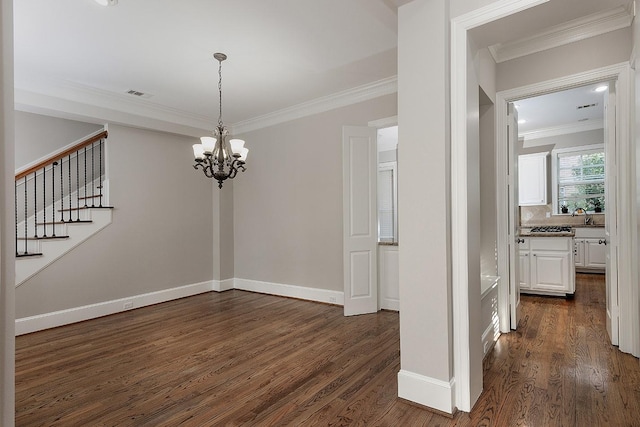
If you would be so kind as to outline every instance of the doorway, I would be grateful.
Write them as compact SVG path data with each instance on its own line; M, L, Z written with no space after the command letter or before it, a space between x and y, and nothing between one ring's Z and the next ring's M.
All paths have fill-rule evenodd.
M614 82L610 87L611 92L626 93L628 73L627 66L618 66L595 71L502 92L497 93L497 121L498 177L502 176L508 167L507 148L506 128L507 104L538 95L552 93L606 81ZM618 190L614 188L609 205L611 223L609 224L612 235L609 239L608 252L614 254L614 261L609 279L615 279L609 286L607 299L608 305L608 315L611 319L611 334L612 342L616 344L616 339L619 334L616 324L620 324L619 307L615 304L618 300L618 270L621 264L615 260L619 253L618 247L620 242L617 236L617 230L621 222L619 210L615 210ZM615 164L619 164L621 153L627 152L628 136L624 127L620 126L621 118L628 116L628 107L625 103L625 97L615 95L613 103L619 114L610 119L614 126L605 127L605 132L610 132L609 139L614 142L606 145L611 151L610 160L615 160ZM513 250L516 242L510 242L511 231L506 224L499 227L504 239L499 239L498 251L500 270L509 272L508 255ZM503 216L500 207L508 208L508 202L506 197L507 183L499 178L498 183L498 218L499 224L503 224L500 217ZM510 310L509 301L503 298L499 307L501 329L504 333L510 329L509 318ZM613 179L621 173L614 165L607 169L614 175ZM502 290L508 294L513 289L513 285ZM559 205L552 207L560 209ZM612 107L609 111L615 111Z
M616 197L616 177L614 163L609 157L615 157L615 104L615 81L594 83L521 99L514 101L518 119L518 136L513 142L518 164L516 168L519 199L515 201L519 207L516 223L522 235L512 247L509 261L518 260L518 277L510 283L513 292L538 295L574 297L576 272L606 273L606 300L607 328L612 344L618 344L618 328L613 301L617 301L616 250L611 242L616 240L615 233ZM540 250L543 244L558 244L568 242L561 251L544 252ZM516 329L517 323L512 312L510 329ZM528 238L521 231L525 231L544 238ZM574 238L562 237L567 231L576 233ZM610 215L608 222L605 212Z

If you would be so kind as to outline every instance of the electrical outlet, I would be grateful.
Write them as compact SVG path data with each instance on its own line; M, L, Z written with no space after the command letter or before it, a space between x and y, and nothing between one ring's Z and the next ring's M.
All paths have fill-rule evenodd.
M550 212L546 212L546 218L550 218L551 217L551 213Z
M336 303L336 297L330 296L329 298L329 302L332 303Z
M126 309L131 309L133 307L133 303L132 301L128 301L123 304L123 309L128 310Z

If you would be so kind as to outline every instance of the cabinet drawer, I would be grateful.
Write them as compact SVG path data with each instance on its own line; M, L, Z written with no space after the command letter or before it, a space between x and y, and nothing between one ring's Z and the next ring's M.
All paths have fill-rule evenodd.
M546 250L569 251L573 251L572 242L572 238L566 237L543 237L539 238L530 238L530 246L531 250Z

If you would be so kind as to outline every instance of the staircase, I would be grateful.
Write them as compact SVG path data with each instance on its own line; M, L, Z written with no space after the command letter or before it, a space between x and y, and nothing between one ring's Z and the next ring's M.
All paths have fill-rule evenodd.
M112 219L112 207L106 203L108 182L105 178L104 155L105 143L108 133L104 130L91 135L25 167L16 173L15 182L15 210L16 226L15 233L16 255L16 287L110 224Z

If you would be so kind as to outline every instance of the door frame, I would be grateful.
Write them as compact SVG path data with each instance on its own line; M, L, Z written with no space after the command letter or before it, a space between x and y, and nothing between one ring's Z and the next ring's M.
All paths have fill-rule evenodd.
M630 63L623 63L516 88L496 93L496 145L498 246L497 250L498 264L498 274L502 277L507 277L509 250L507 244L507 229L506 214L509 208L506 196L507 187L504 177L507 171L506 144L506 130L507 104L521 99L602 81L617 81L616 112L618 179L619 188L617 193L625 196L617 200L618 230L635 230L635 214L629 210L625 216L620 214L625 210L620 204L622 199L629 200L627 209L635 209L635 166L635 148L630 137ZM618 274L619 315L619 349L625 352L633 352L635 338L633 334L634 327L632 321L634 311L639 309L629 304L623 304L624 301L634 301L633 296L637 291L633 277L634 254L633 247L637 242L635 233L619 233ZM508 285L505 280L501 284L498 310L501 332L508 332L509 312Z

